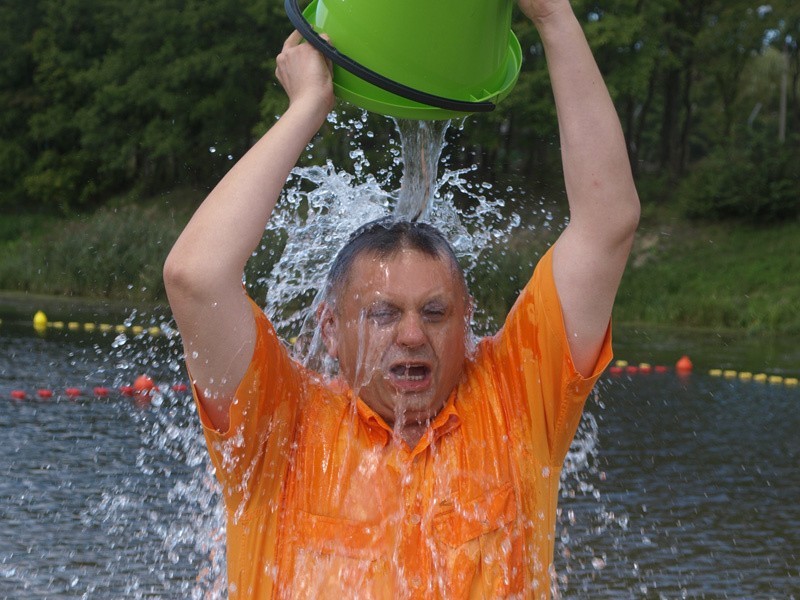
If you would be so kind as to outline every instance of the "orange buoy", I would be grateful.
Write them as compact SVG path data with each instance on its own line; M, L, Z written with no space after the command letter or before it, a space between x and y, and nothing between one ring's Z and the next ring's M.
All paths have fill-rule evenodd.
M19 400L25 400L27 399L27 395L25 391L21 390L13 390L10 392L10 396L12 399Z
M153 391L157 389L153 381L149 376L145 375L140 375L134 382L133 386L135 394L145 395L149 395Z
M693 366L692 362L689 357L684 355L677 362L675 368L678 373L689 373L693 370Z

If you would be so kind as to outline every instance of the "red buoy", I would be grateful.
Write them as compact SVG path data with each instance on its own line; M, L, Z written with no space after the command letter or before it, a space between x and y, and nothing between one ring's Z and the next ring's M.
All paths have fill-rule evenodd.
M182 384L176 384L172 386L172 390L176 392L185 392L189 389L188 388L186 384L180 383Z
M145 375L140 375L134 382L133 387L136 394L149 394L155 389L157 389L153 381L149 376Z
M684 355L677 362L675 368L678 373L689 373L693 370L693 366L692 362L689 357Z
M109 389L105 387L99 386L93 389L94 396L97 397L107 397L109 394Z
M48 399L52 398L53 394L52 390L46 389L40 389L38 390L37 391L37 396L42 399Z
M657 365L655 368L655 372L660 374L667 373L669 369L665 366L661 365Z
M122 386L118 389L120 389L120 393L124 396L131 396L135 395L135 390L133 386Z
M81 396L82 394L81 390L79 388L69 387L71 388L66 388L65 393L69 398L73 398L73 399Z
M13 390L10 392L10 396L12 399L19 400L25 400L27 399L27 395L25 391L21 390Z
M610 374L613 375L617 376L622 374L623 372L623 368L618 366L611 366L609 369Z

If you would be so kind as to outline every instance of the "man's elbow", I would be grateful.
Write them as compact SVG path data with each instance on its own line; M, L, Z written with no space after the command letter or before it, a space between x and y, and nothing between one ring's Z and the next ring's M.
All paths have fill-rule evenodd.
M632 241L635 234L638 228L641 216L641 205L637 192L633 190L620 208L619 212L617 216L618 221L617 225L619 229L622 239Z
M162 275L167 295L171 302L177 298L183 298L195 296L202 288L202 275L197 269L192 267L191 261L184 258L174 249L168 256L164 263L162 271Z

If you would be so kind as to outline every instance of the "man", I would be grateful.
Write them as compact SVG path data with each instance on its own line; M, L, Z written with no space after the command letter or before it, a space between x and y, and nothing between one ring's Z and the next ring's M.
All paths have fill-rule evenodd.
M610 359L610 315L640 213L619 121L569 0L520 0L520 7L539 29L546 53L558 112L570 223L542 260L499 333L469 349L470 298L449 247L433 228L390 220L367 225L341 252L329 276L329 294L317 313L328 354L338 361L340 377L331 383L291 361L264 314L246 297L241 284L244 265L258 243L289 171L334 104L329 64L294 32L277 58L277 73L291 104L279 121L230 171L200 207L173 248L164 269L168 295L181 334L206 437L227 506L228 577L230 598L442 598L549 597L559 474L589 391Z

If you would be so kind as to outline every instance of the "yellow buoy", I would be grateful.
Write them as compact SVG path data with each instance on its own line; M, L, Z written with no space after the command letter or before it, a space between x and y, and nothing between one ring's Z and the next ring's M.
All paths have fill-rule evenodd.
M125 325L116 325L115 328L114 328L117 333L124 333L127 329Z
M150 335L155 337L161 335L162 331L159 327L154 326L150 326L147 331Z
M42 329L46 328L47 324L47 316L43 311L39 310L35 314L33 318L33 324L34 328L38 329Z
M767 381L767 375L763 373L758 373L760 374L756 374L753 378L755 382L763 383Z
M719 377L723 374L721 369L712 369L709 371L709 375L713 377Z
M792 378L787 378L783 381L786 386L797 386L798 384L798 378L790 377Z
M97 326L93 323L86 322L88 323L84 323L84 330L87 331L94 331L96 327Z
M615 366L623 368L627 367L629 363L627 362L629 361L622 360L618 360L615 362Z
M55 321L50 324L53 328L58 329L63 329L64 327L64 322L62 321Z
M768 380L770 384L779 384L783 383L783 377L778 375L771 375Z
M100 331L103 332L107 332L112 330L113 326L107 323L101 323L99 326Z
M738 374L737 371L733 370L725 370L722 375L726 378L736 378Z
M137 325L133 325L131 329L133 334L137 335L141 334L144 330L143 326Z
M739 379L744 381L748 381L752 380L753 376L754 375L750 372L745 371L739 373Z

